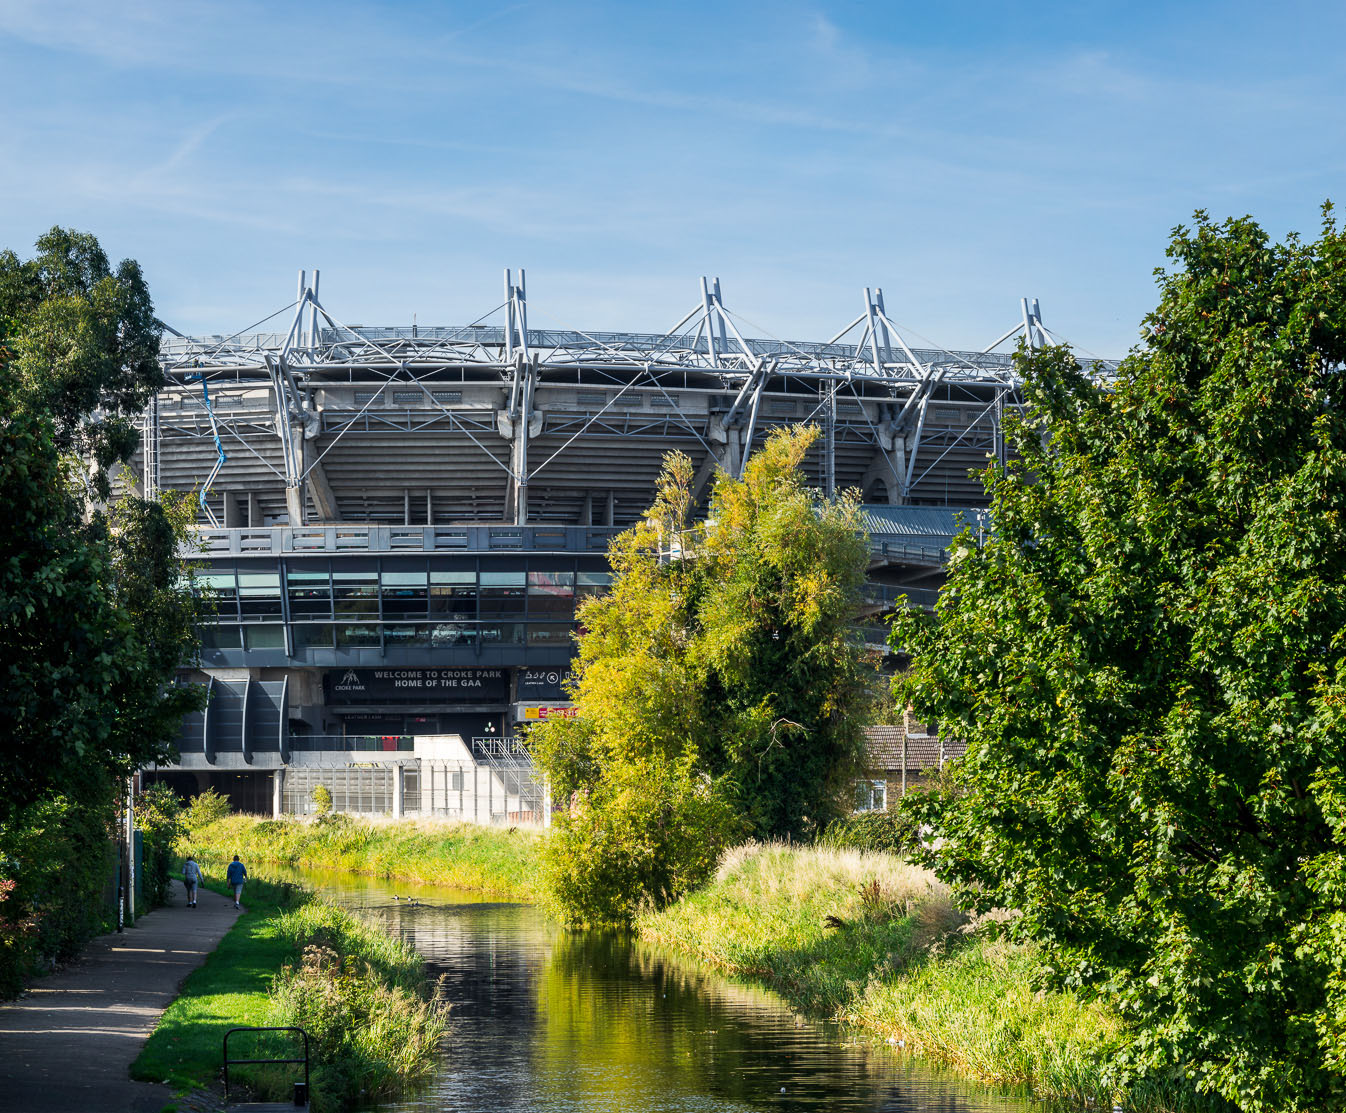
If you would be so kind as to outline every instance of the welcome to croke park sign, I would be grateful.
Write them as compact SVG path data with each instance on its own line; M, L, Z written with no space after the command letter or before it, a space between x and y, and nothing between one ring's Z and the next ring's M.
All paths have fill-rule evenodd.
M328 704L370 704L452 702L469 703L501 702L507 698L507 684L504 669L361 669L353 668L326 672L324 682Z

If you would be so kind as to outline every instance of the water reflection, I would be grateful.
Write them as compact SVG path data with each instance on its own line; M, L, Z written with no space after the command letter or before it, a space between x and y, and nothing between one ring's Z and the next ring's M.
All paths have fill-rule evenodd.
M805 1021L770 993L730 981L623 935L567 932L549 924L530 906L499 903L468 893L312 871L290 875L386 925L425 954L434 975L445 974L454 1018L439 1075L425 1092L388 1108L397 1111L537 1111L541 1113L626 1113L637 1110L701 1113L748 1110L943 1113L1023 1112L1028 1105L956 1081L869 1044L850 1042L835 1026Z

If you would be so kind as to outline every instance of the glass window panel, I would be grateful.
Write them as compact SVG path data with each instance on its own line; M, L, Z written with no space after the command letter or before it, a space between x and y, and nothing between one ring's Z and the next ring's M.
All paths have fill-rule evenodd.
M337 646L341 648L380 647L379 626L371 624L362 625L339 625L335 626L336 642Z
M427 614L427 573L423 571L384 571L381 575L384 618L424 618Z
M246 597L273 596L279 597L280 592L280 581L278 572L250 572L238 574L240 596Z
M244 641L246 650L285 650L284 627L280 625L258 625L244 628Z
M611 573L603 572L579 572L577 578L577 594L581 596L587 596L603 594L607 591L611 583L612 577Z
M436 648L475 644L480 634L476 623L451 623L438 623L430 625L430 645Z
M526 575L523 571L482 571L480 575L480 582L483 587L525 587Z
M483 571L480 576L479 609L482 617L522 617L525 612L527 593L525 571Z
M434 584L430 589L430 612L432 616L446 616L475 619L477 609L477 595L474 577L473 581L456 585L452 584Z
M539 623L529 622L527 640L529 645L568 647L571 643L571 635L574 628L570 623Z
M241 598L239 605L241 617L245 620L251 620L281 617L283 612L280 597L269 597Z
M430 645L431 639L431 626L424 624L390 624L384 626L384 638L385 646L390 648L399 646L414 647L424 647Z
M519 623L482 622L480 636L483 644L488 645L510 644L515 645L522 644L524 636L524 625Z
M305 649L333 648L334 643L333 628L328 625L306 624L298 624L293 626L294 645L296 654Z
M326 571L304 571L288 570L287 575L287 590L291 616L330 616L332 612L330 579Z
M333 592L337 616L358 615L378 615L378 591L377 572L367 571L333 570Z
M430 584L452 584L459 585L463 584L476 585L476 573L472 570L432 570L429 574Z
M242 572L238 574L240 602L240 612L244 618L256 618L279 617L282 613L280 597L280 578L278 572Z
M886 809L886 781L877 781L863 780L856 783L856 794L855 811L860 812L881 811Z
M209 571L196 574L195 579L201 590L212 593L217 615L226 620L235 618L238 613L238 597L236 580L234 572Z
M528 574L529 617L541 616L561 620L568 620L573 616L574 596L574 572L532 572Z
M573 589L575 581L575 573L567 571L536 571L528 573L528 583L530 591L539 590L550 592L563 589Z
M239 649L241 645L240 629L236 626L226 626L210 625L197 628L201 638L202 647L206 649Z

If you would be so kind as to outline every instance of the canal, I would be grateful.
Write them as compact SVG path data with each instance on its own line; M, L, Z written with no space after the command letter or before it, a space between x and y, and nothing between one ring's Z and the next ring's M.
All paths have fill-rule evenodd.
M826 1023L806 1020L765 990L730 981L677 956L659 952L626 935L564 931L527 905L496 902L477 894L319 871L285 871L284 878L301 882L410 942L427 959L432 977L444 976L453 1021L435 1081L415 1096L380 1108L388 1113L633 1113L646 1110L673 1113L747 1113L755 1110L932 1113L1026 1113L1030 1104L969 1085Z

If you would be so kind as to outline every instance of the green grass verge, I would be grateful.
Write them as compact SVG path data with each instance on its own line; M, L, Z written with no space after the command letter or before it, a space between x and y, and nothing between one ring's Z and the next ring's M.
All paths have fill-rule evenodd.
M836 1018L978 1081L1026 1093L1057 1107L1110 1106L1118 1096L1102 1081L1102 1065L1127 1036L1121 1021L1105 1008L1067 993L1040 993L1033 988L1035 957L1031 950L959 930L963 920L934 876L887 854L850 850L769 846L742 848L730 854L709 886L662 912L644 914L636 925L642 938L694 955L717 970L768 985L800 1011ZM1141 1087L1122 1097L1123 1108L1154 1113L1163 1110L1221 1109L1178 1084Z
M489 828L470 824L417 821L368 821L335 814L317 822L290 818L276 820L242 815L232 815L194 831L182 848L201 857L226 860L236 853L249 862L338 870L496 894L518 900L537 900L540 896L538 852L543 834L529 830Z
M245 910L206 962L187 979L178 998L169 1006L131 1070L133 1079L165 1082L182 1090L210 1087L221 1081L222 1038L231 1027L299 1024L309 1031L312 1047L312 1101L316 1113L398 1092L429 1075L446 1022L445 1008L427 998L421 959L413 950L295 887L249 879ZM287 1099L302 1067L231 1069L231 1078L251 1089L260 1099ZM282 1052L282 1037L272 1037L255 1051L231 1042L231 1053L251 1058ZM224 883L207 881L206 887L224 894Z

